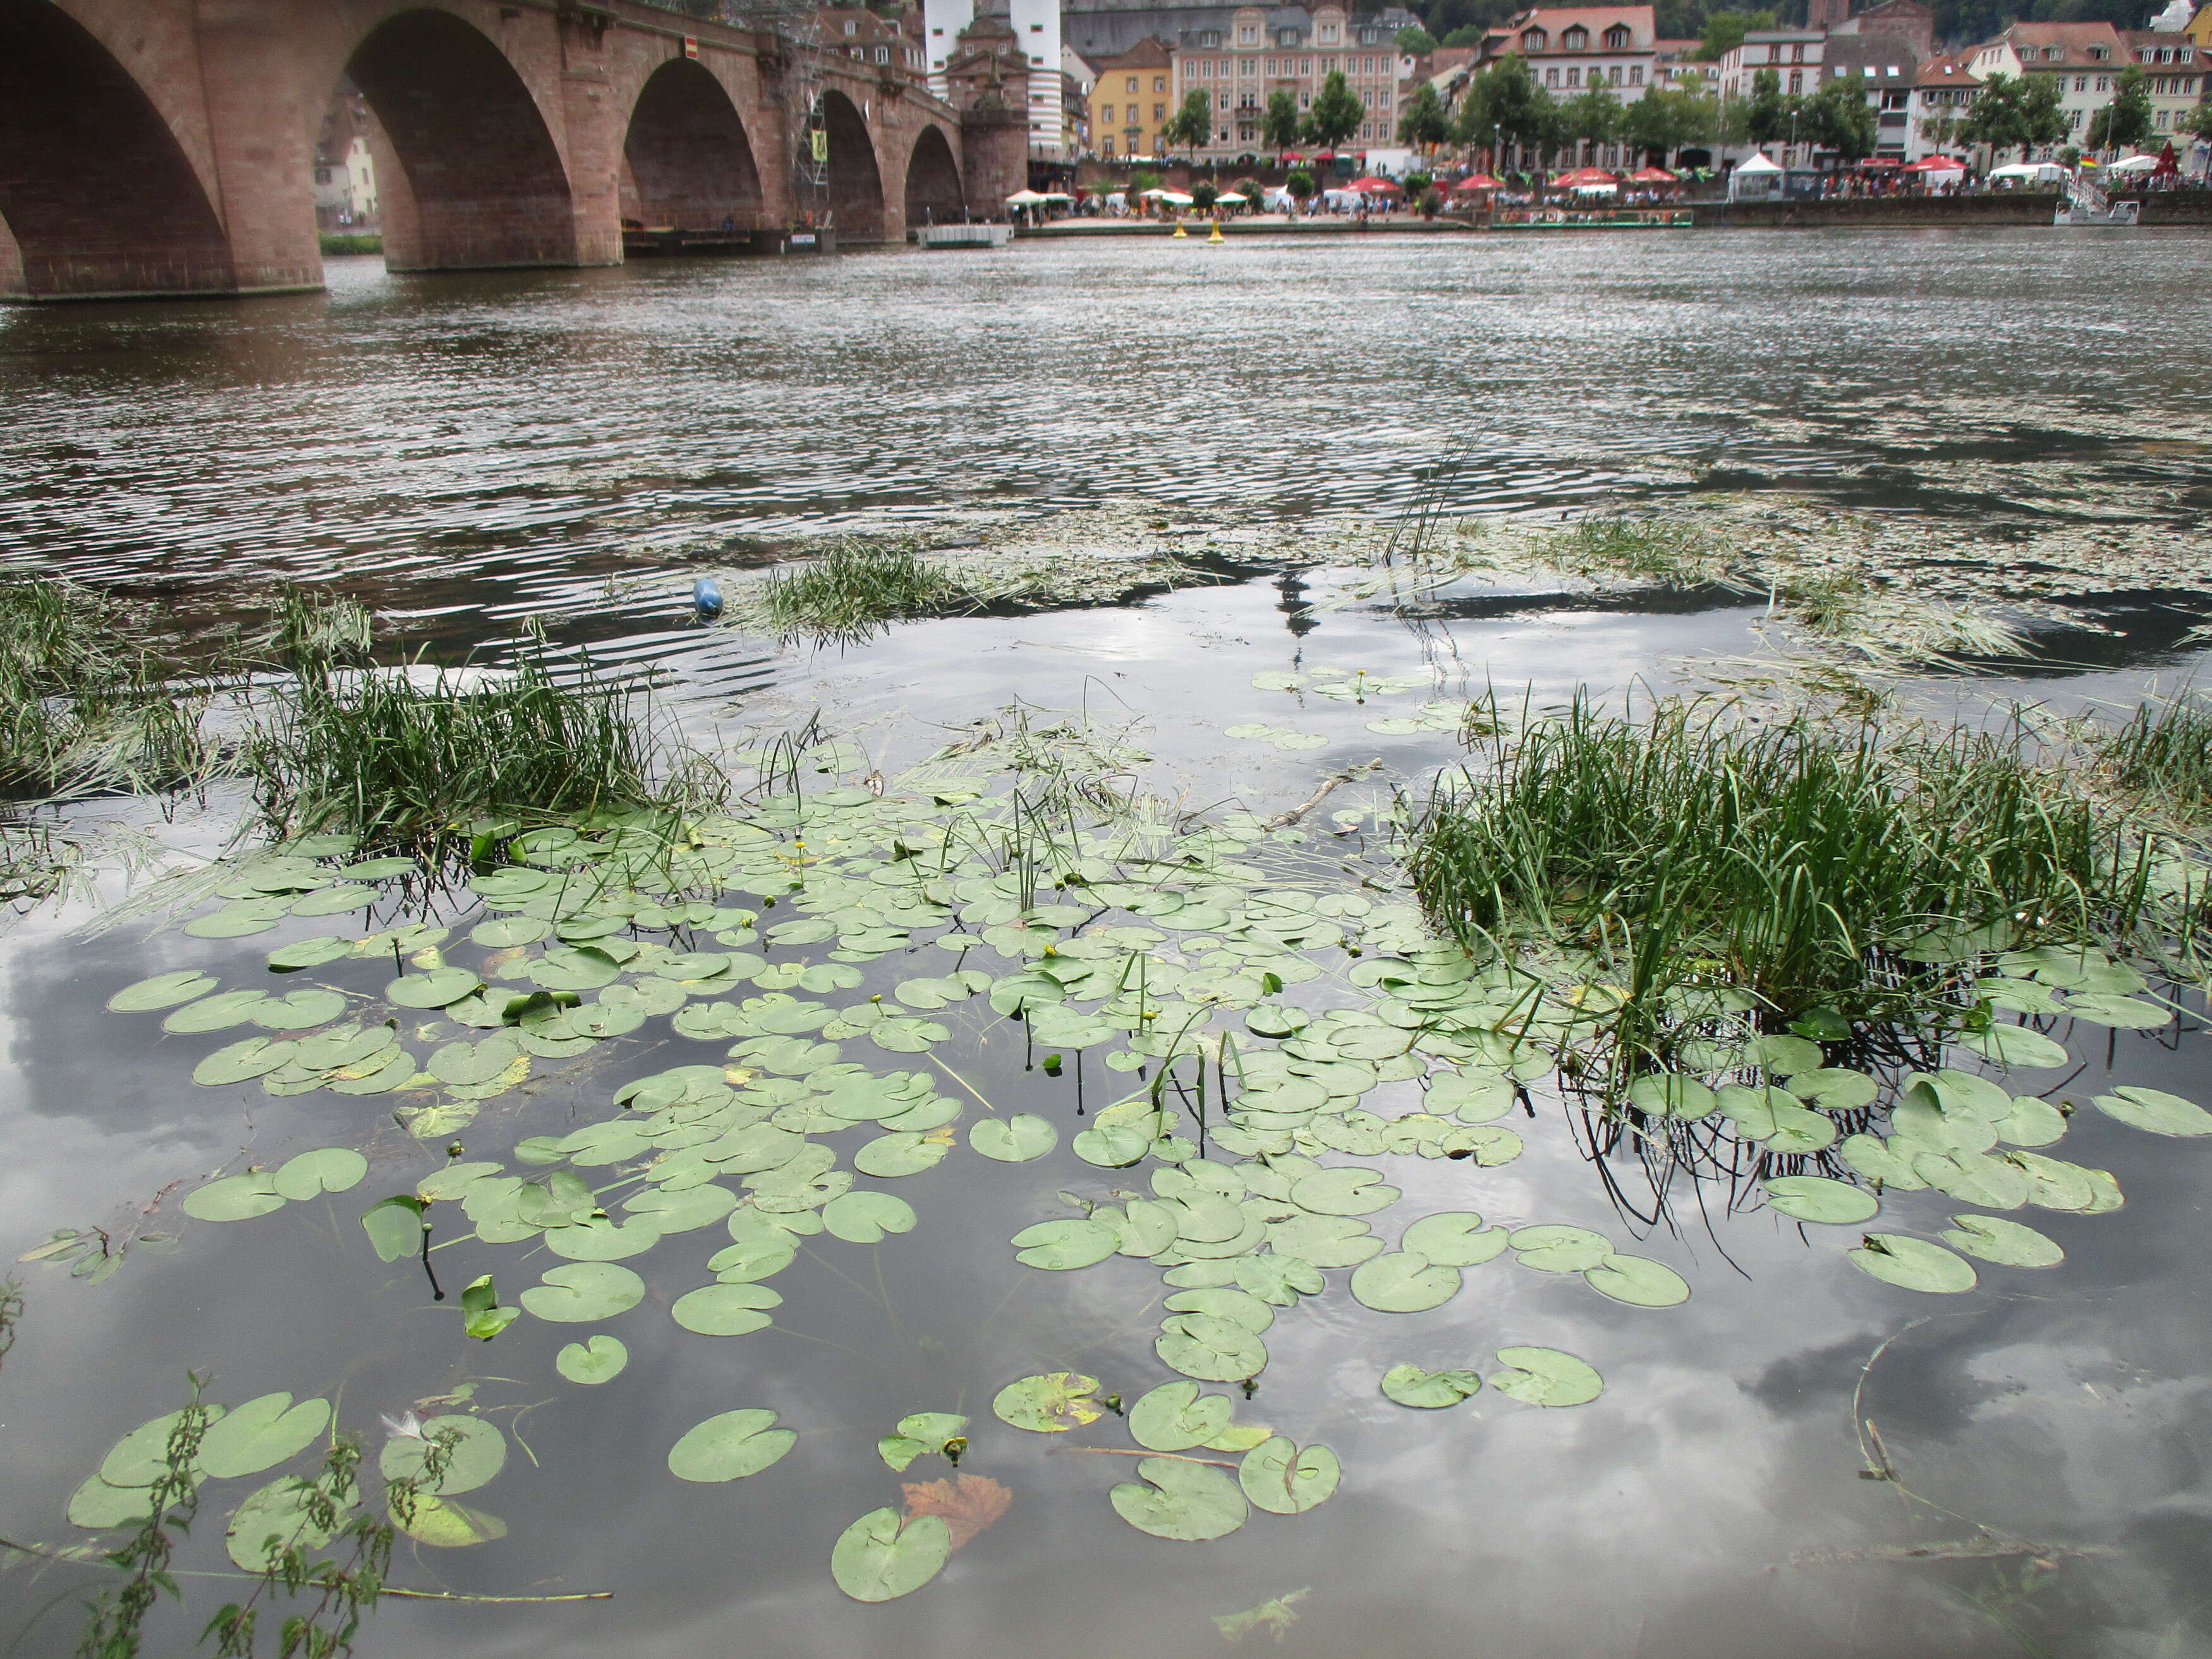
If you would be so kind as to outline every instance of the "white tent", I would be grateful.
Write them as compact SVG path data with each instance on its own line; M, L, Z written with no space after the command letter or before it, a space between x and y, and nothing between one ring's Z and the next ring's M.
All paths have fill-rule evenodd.
M2158 158L2147 155L2138 154L2125 157L2107 165L2104 170L2107 173L2147 173L2157 167Z
M1246 196L1233 191L1218 194L1215 199L1217 204L1234 205L1245 204L1249 199Z
M1034 206L1043 203L1048 199L1045 195L1025 188L1004 198L1007 205L1020 207Z
M1736 167L1729 175L1728 198L1730 201L1769 199L1778 192L1784 170L1761 153L1755 153L1751 158Z
M2062 185L2068 177L2067 171L2055 163L2021 163L1993 168L1987 177L1993 182L2004 181L2018 184L2036 183Z

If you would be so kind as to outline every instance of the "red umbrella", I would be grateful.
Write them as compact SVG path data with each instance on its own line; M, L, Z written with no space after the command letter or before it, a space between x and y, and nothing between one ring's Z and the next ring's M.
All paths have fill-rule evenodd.
M1285 151L1279 154L1279 161L1288 163L1301 163L1306 159L1300 152Z
M1502 188L1502 181L1485 173L1475 173L1456 182L1450 187L1454 192L1467 192Z
M1631 181L1641 183L1668 183L1678 182L1676 175L1661 167L1648 166L1631 175Z
M1599 185L1612 185L1619 182L1615 175L1603 169L1595 167L1584 167L1561 173L1552 180L1553 185L1571 187Z
M2172 142L2168 140L2165 144L2150 176L2154 177L2177 175L2179 171L2177 156Z
M1403 187L1391 180L1376 175L1370 175L1352 181L1343 188L1361 192L1401 192Z

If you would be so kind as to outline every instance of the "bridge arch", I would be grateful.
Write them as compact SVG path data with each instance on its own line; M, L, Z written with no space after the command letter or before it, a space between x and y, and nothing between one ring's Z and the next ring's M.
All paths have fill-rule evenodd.
M927 223L956 222L964 217L964 191L958 164L942 129L933 124L923 127L908 156L905 173L904 204L906 222L909 228Z
M728 221L738 230L759 228L763 211L763 191L753 148L734 102L719 79L695 60L678 57L665 63L647 79L632 109L623 145L623 216L652 228L717 228Z
M168 123L130 71L93 33L48 0L0 0L0 292L42 298L225 291L236 283L229 241L205 187Z
M821 106L829 142L827 197L840 240L860 242L879 240L885 234L885 198L872 137L860 109L842 92L829 88L821 93Z
M356 45L344 68L376 117L384 138L378 158L386 263L394 270L574 265L580 262L574 198L561 155L534 96L505 53L474 25L449 10L423 5L387 15Z

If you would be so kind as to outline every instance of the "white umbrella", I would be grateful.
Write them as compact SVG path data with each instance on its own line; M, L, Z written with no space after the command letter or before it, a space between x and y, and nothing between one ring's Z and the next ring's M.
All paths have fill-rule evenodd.
M1025 188L1004 198L1007 205L1025 206L1039 204L1048 199L1045 195Z
M1038 199L1044 202L1072 202L1075 199L1070 193L1056 192L1043 192Z
M2106 167L2106 172L2149 172L2158 166L2157 158L2147 155L2136 154L2111 163Z
M1244 195L1232 191L1220 194L1215 198L1216 203L1221 204L1243 204L1249 199Z
M1743 175L1771 174L1782 173L1783 169L1761 153L1754 155L1738 166L1735 170L1737 174Z

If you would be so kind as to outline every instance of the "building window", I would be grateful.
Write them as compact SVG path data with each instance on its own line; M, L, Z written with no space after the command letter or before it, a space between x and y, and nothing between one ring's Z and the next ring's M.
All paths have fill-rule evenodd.
M1792 45L1790 60L1793 64L1802 64L1805 62L1805 46L1802 43Z
M1310 76L1313 74L1312 60L1309 58L1304 58L1298 61L1300 65L1298 72L1301 76Z
M1335 24L1330 23L1321 26L1319 39L1324 44L1332 44L1337 41L1340 31Z
M1163 76L1155 76L1153 81L1153 91L1157 93L1164 92L1167 88L1166 77Z
M1629 75L1629 85L1639 87L1644 85L1644 70L1642 66L1638 65L1630 67Z
M1609 70L1608 78L1610 85L1618 86L1622 84L1623 72L1621 67L1614 66Z
M1556 67L1552 67L1546 70L1546 84L1547 88L1557 88L1559 84L1560 70Z
M1241 27L1239 33L1239 44L1249 46L1257 44L1257 30L1255 26L1247 25Z
M1152 118L1156 122L1164 120L1165 116L1165 107L1164 104L1156 103L1152 107Z
M2089 47L2089 55L2094 60L2105 61L2110 58L2109 49L2100 46Z
M1115 119L1115 105L1106 104L1102 106L1100 119L1103 125L1111 125Z
M2156 112L2155 127L2162 132L2167 129L2170 112L2161 110Z
M1630 31L1624 26L1616 25L1607 32L1605 38L1607 48L1617 51L1626 49L1630 43Z
M1115 154L1114 138L1109 135L1102 138L1102 153L1104 156L1110 157Z
M1587 30L1577 25L1569 28L1563 33L1561 39L1562 50L1579 51L1587 49L1589 37Z
M1565 76L1565 85L1570 88L1579 87L1581 71L1578 67L1571 66L1567 69Z
M1794 95L1802 93L1803 88L1803 75L1802 70L1793 70L1790 73L1788 91Z
M1139 91L1139 77L1133 75L1126 77L1126 91L1132 95Z

